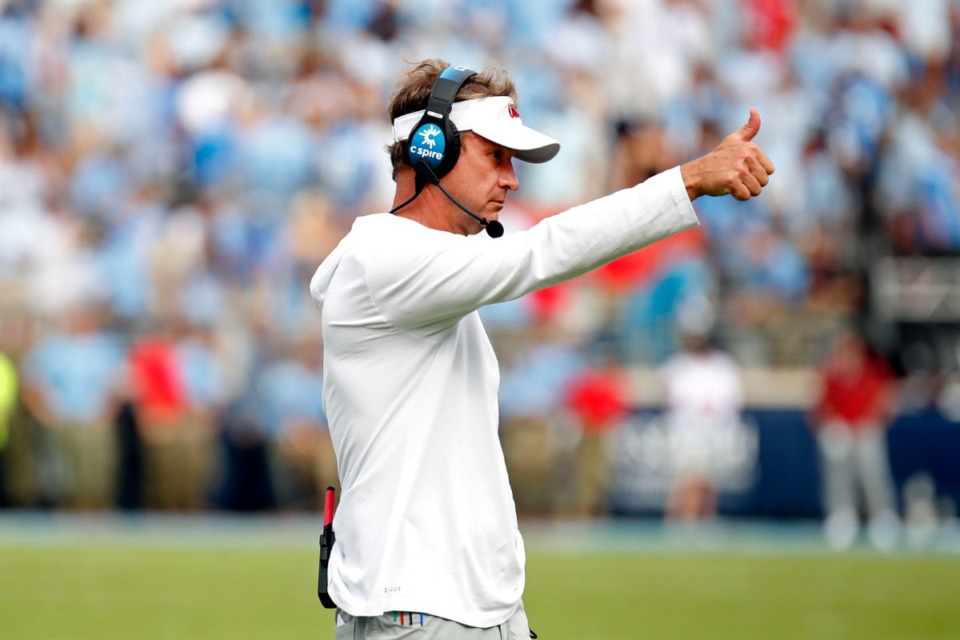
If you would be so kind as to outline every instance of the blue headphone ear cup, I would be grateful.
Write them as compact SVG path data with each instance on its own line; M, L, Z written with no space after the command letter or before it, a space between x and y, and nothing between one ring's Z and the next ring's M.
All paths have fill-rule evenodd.
M432 169L435 176L439 178L449 173L458 160L461 145L459 132L453 122L448 119L438 121L429 118L425 118L413 128L407 143L407 156L411 165L416 169L424 162Z
M407 155L411 165L416 166L423 161L435 169L441 164L446 154L446 142L444 130L436 120L424 117L413 129L408 140Z

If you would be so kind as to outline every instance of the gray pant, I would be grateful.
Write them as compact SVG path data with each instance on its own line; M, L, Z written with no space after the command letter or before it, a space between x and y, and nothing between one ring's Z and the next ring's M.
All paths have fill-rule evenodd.
M502 624L487 628L468 627L450 620L416 612L392 612L376 617L355 617L338 610L335 634L336 640L365 640L370 639L383 640L406 639L429 640L529 640L531 636L526 615L522 604L512 617Z
M873 517L884 511L895 511L896 505L887 449L885 432L877 426L869 427L856 431L843 423L835 422L825 425L818 437L824 464L825 498L828 515L843 511L856 511L860 503L858 496L863 495L868 516Z

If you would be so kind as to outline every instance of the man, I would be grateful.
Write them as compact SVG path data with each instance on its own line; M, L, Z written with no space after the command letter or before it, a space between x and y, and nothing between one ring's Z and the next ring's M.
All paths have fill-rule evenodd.
M311 292L321 311L324 343L324 400L337 459L342 492L334 523L337 536L329 566L329 593L339 607L337 637L394 637L421 625L423 638L527 638L529 631L522 603L525 554L497 432L498 363L476 312L483 305L510 300L579 275L662 238L698 224L691 200L701 195L731 195L744 200L759 194L774 166L751 140L761 126L758 114L710 154L628 189L549 218L527 231L486 242L468 238L486 227L491 236L499 235L497 218L510 192L519 187L512 161L546 162L559 151L559 143L521 123L514 84L504 71L490 69L478 74L429 59L414 66L401 81L389 107L396 137L390 149L397 186L394 211L357 218L352 230L320 266L311 283Z
M23 359L22 384L25 404L33 419L42 426L40 472L42 499L58 506L87 510L102 510L113 506L117 463L117 442L112 426L116 409L126 351L116 336L106 329L100 308L90 305L82 305L68 312L62 319L63 327L42 336L30 347Z
M879 550L889 551L897 542L900 524L887 444L887 433L896 415L897 384L895 376L886 360L872 350L866 338L857 329L850 327L839 332L819 369L819 394L814 410L813 423L820 451L826 516L824 531L829 547L844 551L855 542L859 532L861 506L869 517L867 532L870 540Z
M737 456L730 447L742 430L741 413L743 406L743 393L740 367L734 358L713 343L714 316L711 304L704 299L692 298L680 309L677 327L682 351L671 355L662 365L660 371L663 385L664 417L668 430L670 446L670 489L666 506L666 516L694 534L717 515L717 501L730 461Z

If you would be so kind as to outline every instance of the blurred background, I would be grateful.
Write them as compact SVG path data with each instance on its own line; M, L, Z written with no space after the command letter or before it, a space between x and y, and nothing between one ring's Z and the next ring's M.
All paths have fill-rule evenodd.
M682 531L709 528L719 517L821 522L829 545L847 549L863 531L877 548L934 545L957 528L960 469L960 3L955 0L726 0L459 0L0 0L0 506L12 510L312 513L337 474L321 402L322 354L318 315L306 290L311 274L359 215L387 210L392 200L385 105L408 62L432 56L470 67L503 66L517 79L524 121L562 141L561 155L546 166L517 164L521 187L501 216L508 233L703 154L745 122L751 105L762 112L759 142L778 168L763 196L743 204L726 197L695 202L703 225L570 282L481 311L501 363L501 433L521 516L546 519L667 518Z

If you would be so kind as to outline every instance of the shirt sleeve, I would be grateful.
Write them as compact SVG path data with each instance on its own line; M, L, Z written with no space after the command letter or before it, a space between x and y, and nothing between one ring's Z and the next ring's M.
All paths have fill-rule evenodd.
M698 219L684 187L679 167L650 178L641 184L573 208L544 220L527 231L509 234L495 241L484 242L453 234L420 228L410 238L394 238L378 244L376 255L367 262L367 282L373 301L387 320L399 328L410 329L432 325L440 327L452 325L465 315L485 305L514 299L532 291L571 279L659 240L697 225Z

